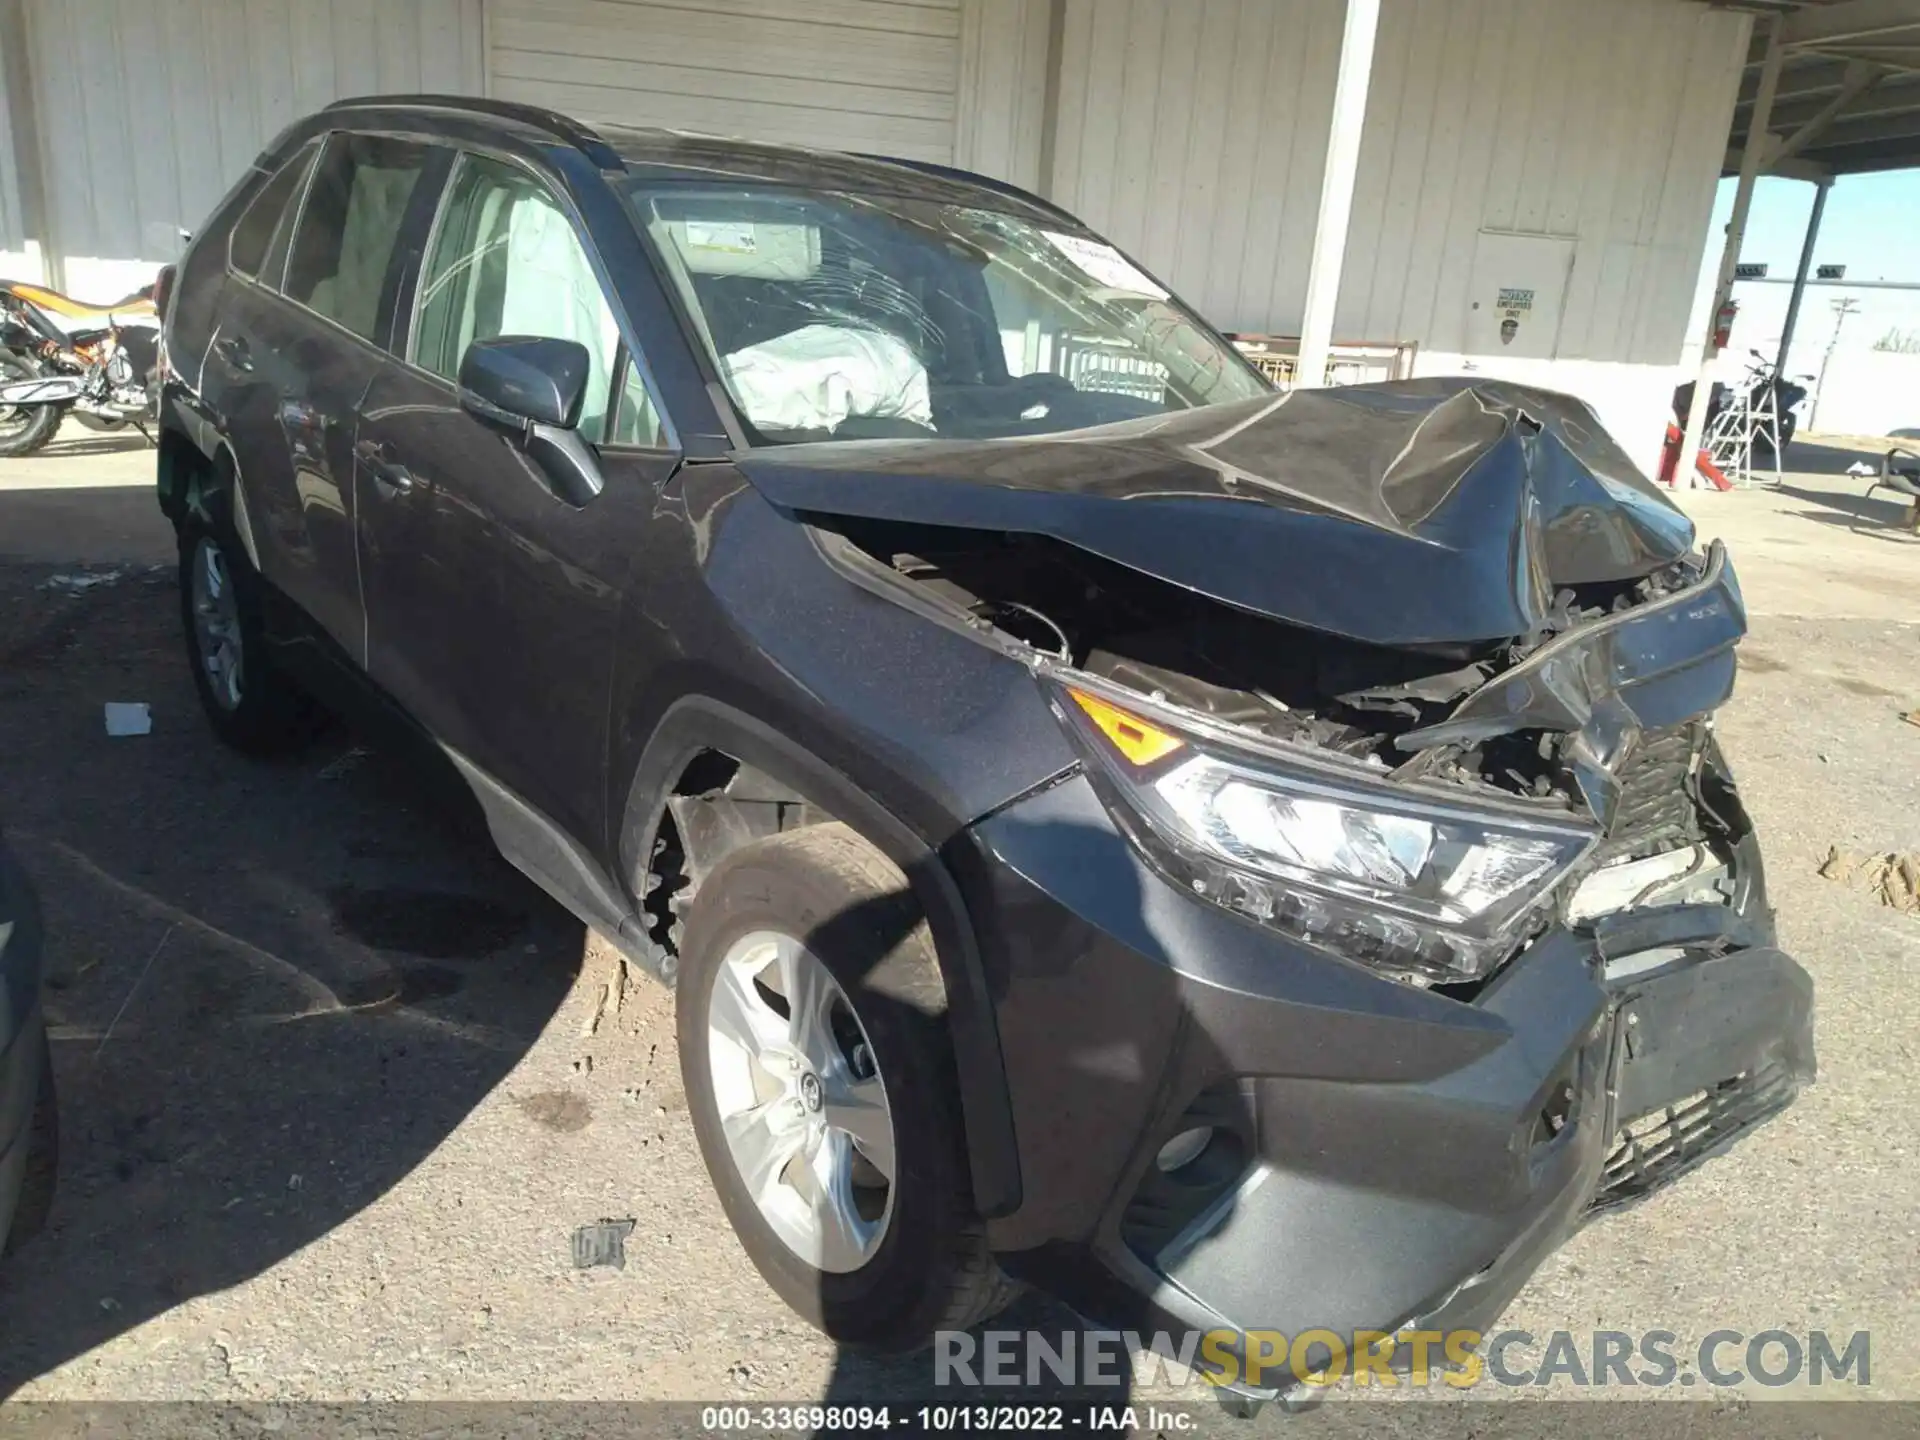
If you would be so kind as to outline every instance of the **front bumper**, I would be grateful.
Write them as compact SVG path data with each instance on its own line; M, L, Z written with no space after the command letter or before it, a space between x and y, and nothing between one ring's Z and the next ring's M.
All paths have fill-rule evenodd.
M1788 1102L1814 1074L1811 980L1773 944L1756 855L1738 906L1635 911L1592 929L1550 931L1476 992L1454 996L1404 986L1238 918L1171 886L1119 835L1085 778L1075 778L989 817L949 850L988 956L1019 1141L1024 1203L989 1229L1004 1264L1101 1322L1138 1329L1251 1331L1485 1329L1554 1246L1598 1210L1629 1201L1696 1165ZM1203 1126L1213 1136L1199 1159L1167 1175L1154 1158L1170 1138Z

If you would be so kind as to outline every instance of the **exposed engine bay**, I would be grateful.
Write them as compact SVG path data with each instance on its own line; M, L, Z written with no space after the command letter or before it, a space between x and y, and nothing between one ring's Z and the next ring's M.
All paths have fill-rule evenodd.
M1392 778L1456 783L1575 813L1587 808L1579 777L1577 732L1534 725L1473 739L1434 738L1469 698L1561 637L1697 586L1705 569L1699 556L1683 557L1639 579L1561 588L1545 625L1508 643L1375 646L1240 610L1047 536L812 515L813 525L840 537L1009 646L1259 737L1332 751ZM1672 728L1637 733L1615 776L1619 791L1601 861L1689 852L1638 883L1623 878L1619 904L1644 899L1647 886L1708 894L1720 864L1708 842L1717 804L1702 788L1711 721L1697 717ZM1728 812L1716 830L1745 830L1744 819ZM1738 802L1723 794L1718 810L1736 810Z

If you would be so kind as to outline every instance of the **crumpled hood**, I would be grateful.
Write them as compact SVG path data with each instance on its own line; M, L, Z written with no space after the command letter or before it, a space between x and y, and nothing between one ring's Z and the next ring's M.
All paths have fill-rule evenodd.
M751 483L774 504L801 511L1048 535L1233 606L1381 646L1501 640L1542 630L1560 587L1644 576L1691 550L1693 526L1638 470L1581 401L1557 393L1509 384L1448 378L1307 391L1060 434L981 441L839 442L742 451L734 458Z

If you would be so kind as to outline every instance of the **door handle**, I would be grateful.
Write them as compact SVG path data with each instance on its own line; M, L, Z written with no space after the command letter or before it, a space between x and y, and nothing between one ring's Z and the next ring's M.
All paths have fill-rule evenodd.
M238 335L217 339L213 346L214 352L236 372L249 373L254 369L250 354L250 348L246 340Z
M356 457L367 469L383 492L398 494L411 493L415 483L413 475L405 465L392 458L390 451L384 443L364 438L356 443L354 449Z

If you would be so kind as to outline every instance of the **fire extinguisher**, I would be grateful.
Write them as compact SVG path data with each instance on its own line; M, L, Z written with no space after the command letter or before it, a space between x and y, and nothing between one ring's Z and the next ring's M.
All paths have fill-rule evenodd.
M1730 343L1732 330L1738 311L1738 301L1728 297L1720 306L1715 316L1712 343L1715 351L1725 349Z

